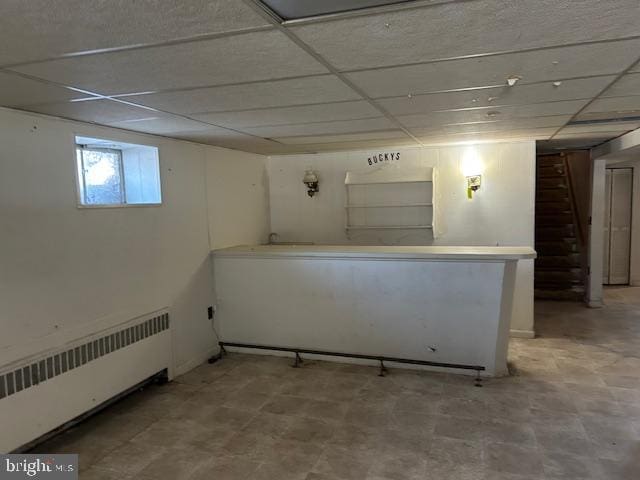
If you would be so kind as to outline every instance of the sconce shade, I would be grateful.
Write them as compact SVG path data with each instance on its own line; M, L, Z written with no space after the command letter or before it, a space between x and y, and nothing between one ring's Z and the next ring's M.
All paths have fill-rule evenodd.
M318 182L318 178L316 174L313 170L306 170L305 173L303 180L303 183L307 184L312 183L316 183Z

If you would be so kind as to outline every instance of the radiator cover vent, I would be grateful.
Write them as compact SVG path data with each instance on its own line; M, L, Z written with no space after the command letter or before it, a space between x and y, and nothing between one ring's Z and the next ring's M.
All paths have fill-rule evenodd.
M36 360L32 360L10 372L0 375L0 400L23 390L30 388L111 353L168 329L169 325L169 313L162 313L144 321L107 335L95 338L89 341Z

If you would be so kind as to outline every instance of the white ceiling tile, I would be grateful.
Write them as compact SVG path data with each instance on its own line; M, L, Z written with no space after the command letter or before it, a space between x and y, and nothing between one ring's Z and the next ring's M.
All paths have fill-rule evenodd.
M518 84L513 87L506 86L502 87L431 94L398 97L375 100L394 115L414 114L440 110L490 106L497 108L501 105L518 105L575 99L589 99L596 95L610 82L616 77L612 76L604 76L589 78L563 81L560 86L554 86L552 82L533 84Z
M266 21L241 2L236 0L183 0L176 2L161 0L142 0L119 2L95 0L3 0L0 18L0 43L4 46L0 51L0 65L47 59L65 54L168 41L183 38L225 32L267 25Z
M484 108L469 110L437 112L433 112L426 114L402 115L396 117L405 127L426 127L459 123L509 120L519 118L554 116L576 113L582 106L586 104L587 100L551 102L527 105Z
M331 122L311 123L296 125L268 126L242 129L247 133L259 136L272 138L276 137L303 136L330 134L352 133L394 129L398 127L384 116L380 118L361 120L335 121Z
M103 100L95 100L52 104L34 105L21 107L23 110L82 121L103 124L154 117L158 116L157 112L109 100L101 99Z
M616 122L633 122L640 118L640 111L629 110L631 111L618 111L596 112L585 112L578 114L574 120L582 122L586 121L591 122L601 121Z
M635 60L640 49L640 39L616 42L557 48L484 57L470 58L425 64L360 71L347 74L348 78L373 98L421 94L454 89L506 85L507 76L516 75L523 77L518 85L529 83L599 75L607 75L619 73Z
M269 109L253 110L238 112L199 114L191 115L195 118L218 125L236 128L284 125L321 122L335 120L347 120L380 117L380 112L366 101L355 101L327 104L289 107Z
M261 138L230 131L225 129L213 127L208 130L187 132L180 132L171 136L175 138L211 145L263 154L280 153L286 153L292 149L286 145L280 144L271 140Z
M109 123L109 126L141 132L163 135L169 135L180 132L188 131L209 130L214 127L205 123L179 117L168 115L164 115L160 117Z
M402 130L391 130L389 131L384 131L348 134L332 135L301 136L291 137L284 137L274 138L276 141L287 144L312 144L335 143L353 142L383 140L405 138L410 138Z
M603 97L623 96L634 95L640 95L640 72L635 74L627 74L617 81L601 95Z
M326 73L325 68L280 32L276 31L250 33L228 37L135 50L68 58L16 67L14 70L63 84L77 87L102 94L117 94L218 85L222 84Z
M436 126L421 128L411 128L410 132L417 136L421 136L439 132L445 134L454 134L468 132L490 132L504 130L504 131L517 129L520 130L526 129L553 128L555 130L564 125L571 119L571 115L561 115L557 116L552 116L525 118L516 118L509 120L481 122L454 125Z
M637 0L604 1L600 0L547 0L525 1L483 0L445 3L422 8L294 26L292 30L330 62L342 70L376 67L469 55L518 50L598 40L615 39L637 35L640 22L640 9Z
M445 133L452 137L463 135L492 135L513 136L530 136L533 138L547 138L553 135L557 131L557 127L524 128L517 128L512 125L494 125L490 127L477 129L459 129L456 131L452 128L445 129Z
M65 88L25 78L17 75L0 72L0 105L10 107L18 107L28 105L59 102L88 97L88 95Z
M615 115L617 113L625 113L640 110L640 95L635 96L619 97L601 98L597 99L584 110L584 113L604 112L608 112Z
M585 124L567 125L559 132L562 134L577 134L584 133L597 135L598 133L605 132L619 132L623 133L640 128L640 121L636 122L613 122L605 123Z
M376 7L401 3L408 1L406 0L325 0L320 1L316 0L260 0L264 4L279 17L285 20L305 19L312 17L323 16L369 9Z
M598 145L607 140L594 139L596 140L588 139L553 139L537 143L538 149L540 151L570 150L579 149L588 149Z
M591 133L562 133L562 131L553 137L555 139L586 139L592 141L596 141L600 143L611 139L619 136L627 132L625 131L618 131Z
M366 149L369 150L375 148L390 148L398 146L417 146L418 144L412 139L408 137L397 138L382 140L373 140L346 142L325 143L296 145L288 145L289 148L297 148L301 150L305 150L311 153L339 151L360 150Z
M173 92L124 97L127 100L175 113L189 113L243 110L304 104L333 102L360 99L361 97L334 75L323 75L310 77L237 85L233 85Z
M419 137L419 139L424 145L428 146L443 145L459 143L473 143L488 142L511 141L534 140L541 140L549 138L553 133L553 129L537 129L535 130L519 130L507 131L485 132L468 133L452 135L440 135L436 133L430 135Z

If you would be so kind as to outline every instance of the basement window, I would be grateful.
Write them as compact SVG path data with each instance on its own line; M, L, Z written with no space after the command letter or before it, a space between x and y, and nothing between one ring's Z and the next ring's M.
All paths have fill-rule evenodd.
M113 141L109 140L77 136L75 140L77 169L78 199L80 207L110 207L144 205L158 205L162 203L158 149L154 147Z

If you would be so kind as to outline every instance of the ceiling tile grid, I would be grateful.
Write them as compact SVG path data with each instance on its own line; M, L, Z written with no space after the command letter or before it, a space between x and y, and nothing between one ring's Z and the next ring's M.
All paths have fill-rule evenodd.
M199 114L191 115L195 118L215 124L236 128L242 128L262 126L272 126L311 123L344 120L353 120L379 117L381 113L365 101L354 101L352 102L331 103L315 105L278 108L235 112Z
M492 107L534 104L539 103L542 98L545 102L581 99L590 99L616 78L614 75L571 80L567 80L560 83L550 81L534 84L521 84L514 88L506 85L498 87L418 95L409 95L397 97L379 99L376 101L394 115L404 115L445 110L484 107Z
M346 76L370 96L376 98L462 89L492 86L505 86L507 77L514 75L520 78L518 86L528 83L549 82L572 78L619 74L637 58L640 50L640 38L624 41L556 48L516 53L459 59L439 62L400 66L347 73Z
M140 0L117 5L97 0L6 0L1 8L15 18L0 17L0 39L6 47L0 54L0 105L36 112L265 154L306 152L403 142L419 143L494 138L557 138L562 141L596 141L635 125L632 121L604 124L608 119L633 118L640 110L640 72L640 39L640 4L635 0L604 2L597 0L539 0L535 2L506 2L499 0L410 3L344 15L281 24L255 5L257 0L186 0L178 3L159 0ZM508 77L516 83L507 87Z
M307 77L240 84L153 94L126 96L126 100L177 113L203 113L241 111L263 108L283 107L307 104L318 104L361 99L360 95L356 93L335 76L329 75Z
M122 2L96 0L2 0L0 20L0 44L4 45L0 53L0 66L49 59L57 56L173 41L177 39L222 33L267 26L268 22L254 12L242 2L235 0L183 0L176 2L161 0L141 0Z
M353 133L390 130L397 128L395 124L385 117L378 118L355 120L322 122L292 125L270 126L243 128L243 131L253 135L270 138L288 136L304 136L315 135Z
M588 100L575 100L573 101L565 101L513 106L482 107L477 109L453 111L439 111L426 114L402 115L396 117L404 126L411 128L416 128L471 122L510 120L521 118L529 118L564 115L570 115L586 104Z
M88 98L92 96L71 89L49 84L6 72L0 71L0 105L10 107L21 107L40 104L64 102L84 98Z
M326 69L278 31L256 32L213 39L139 49L60 59L14 67L15 71L63 84L78 86L84 89L108 95L237 83L259 80L267 80L291 76L327 73Z
M56 103L51 103L39 105L33 105L28 107L29 111L66 118L79 121L104 124L106 125L115 122L144 119L155 117L159 114L155 111L106 99L98 99L78 102Z
M603 1L599 0L546 0L506 2L502 0L484 0L446 3L418 10L405 10L290 27L294 33L340 70L360 69L428 61L463 56L541 48L566 44L608 40L638 35L640 20L640 6L636 0ZM344 40L348 37L349 43L346 49Z
M602 97L636 95L640 95L640 73L631 73L623 76L602 94Z

